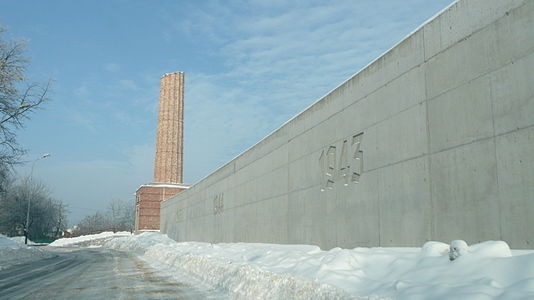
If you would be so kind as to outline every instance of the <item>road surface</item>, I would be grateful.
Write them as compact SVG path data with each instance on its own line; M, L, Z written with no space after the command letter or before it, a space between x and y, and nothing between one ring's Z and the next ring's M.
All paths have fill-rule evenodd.
M58 249L49 249L57 255L55 257L36 261L30 263L16 265L0 271L0 299L44 299L48 300L57 299L157 299L220 299L221 295L201 291L183 283L177 282L171 278L158 275L147 264L130 254L124 252L100 248L56 248Z

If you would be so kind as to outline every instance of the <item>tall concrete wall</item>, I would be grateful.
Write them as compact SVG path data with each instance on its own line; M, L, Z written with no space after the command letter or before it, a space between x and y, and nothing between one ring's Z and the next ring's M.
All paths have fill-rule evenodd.
M302 243L319 245L323 248L366 246L419 246L428 240L464 239L470 243L495 239L505 240L515 248L532 248L534 241L534 0L463 0L455 3L354 76L260 142L189 189L162 203L162 231L178 241Z

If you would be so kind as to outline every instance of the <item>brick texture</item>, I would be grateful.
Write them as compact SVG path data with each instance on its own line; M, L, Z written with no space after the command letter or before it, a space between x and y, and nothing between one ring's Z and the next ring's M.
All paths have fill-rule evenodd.
M182 71L163 75L160 81L160 97L157 134L154 173L153 183L141 186L136 192L136 209L135 230L159 230L160 226L160 202L173 196L187 188L187 187L181 184L183 173L183 123L184 101L184 74Z
M154 182L165 183L182 183L183 139L183 124L184 90L184 73L180 72L165 74L160 81L160 102L158 118L158 122L154 176Z
M175 195L185 189L183 188L177 188L146 185L139 188L136 193L136 219L135 230L159 230L160 226L160 202Z

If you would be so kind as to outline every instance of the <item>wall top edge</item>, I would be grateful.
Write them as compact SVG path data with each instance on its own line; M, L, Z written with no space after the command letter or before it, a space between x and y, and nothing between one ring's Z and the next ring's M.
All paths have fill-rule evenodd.
M144 187L148 187L165 188L172 188L189 189L191 185L186 184L182 184L164 183L151 183L149 184L144 184L139 187L136 191L136 193L140 189Z
M229 165L237 159L273 135L294 120L320 102L325 99L339 88L357 76L398 46L421 30L428 24L436 19L445 12L462 0L454 0L444 8L428 19L391 47L369 63L340 84L315 101L307 107L267 135L259 141L248 148L230 160L226 163L193 184L189 187L194 187L195 185L221 170ZM172 197L168 199L174 198Z
M332 89L323 96L319 98L307 107L300 112L295 115L261 140L255 144L244 151L233 159L231 161L253 148L260 143L271 136L304 113L323 100L332 94L341 87L364 71L369 68L375 63L385 56L393 50L398 46L413 36L421 30L428 24L436 19L445 12L462 0L454 0L448 5L428 19L392 46L362 68L357 71L357 72L350 76L344 81Z

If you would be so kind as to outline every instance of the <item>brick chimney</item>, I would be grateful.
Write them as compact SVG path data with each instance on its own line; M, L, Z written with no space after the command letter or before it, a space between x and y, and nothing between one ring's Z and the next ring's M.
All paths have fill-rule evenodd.
M187 185L182 184L183 178L183 127L184 105L184 72L174 72L162 76L160 80L160 95L154 173L153 183L142 185L136 192L136 210L135 231L152 230L159 230L160 226L160 203L165 200L188 188Z
M160 81L160 101L159 110L155 161L154 176L154 182L167 183L182 183L183 153L183 128L184 94L184 72L174 72L176 73L165 74Z

